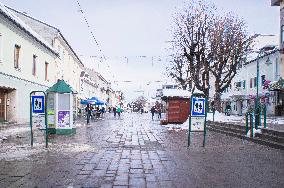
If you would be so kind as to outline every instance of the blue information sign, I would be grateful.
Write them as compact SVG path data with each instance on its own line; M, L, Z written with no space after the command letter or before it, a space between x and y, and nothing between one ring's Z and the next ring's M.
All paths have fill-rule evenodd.
M193 97L192 96L192 101L191 116L194 116L205 117L205 98Z
M45 113L45 108L44 104L45 104L44 96L32 96L32 113Z

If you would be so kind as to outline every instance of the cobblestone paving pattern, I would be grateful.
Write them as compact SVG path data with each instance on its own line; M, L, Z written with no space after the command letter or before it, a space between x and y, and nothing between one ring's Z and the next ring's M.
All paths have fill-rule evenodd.
M81 122L77 129L77 134L73 136L51 135L49 149L44 149L44 142L42 133L36 133L35 145L32 149L29 145L30 140L29 132L22 132L20 138L11 137L0 145L0 187L36 187L40 188L51 187L101 187L105 188L116 187L166 188L207 187L284 187L284 151L270 148L213 132L208 132L205 149L202 145L203 134L198 133L192 134L192 145L187 149L187 132L183 130L171 131L160 125L158 121L152 121L149 114L123 114L122 119L113 118L111 114L107 114L105 120L94 121L88 126Z

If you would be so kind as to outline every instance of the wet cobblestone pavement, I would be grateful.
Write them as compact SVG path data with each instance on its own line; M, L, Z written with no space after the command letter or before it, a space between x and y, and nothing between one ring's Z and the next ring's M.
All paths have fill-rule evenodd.
M115 119L109 113L104 120L94 121L88 127L81 122L77 129L77 134L73 136L51 136L49 148L45 149L42 133L36 133L34 148L30 147L29 131L22 131L20 135L11 137L1 143L0 154L0 187L36 187L40 188L51 187L139 187L167 187L171 188L200 187L284 187L284 151L263 146L209 131L207 135L206 148L202 147L203 135L196 133L192 135L192 145L187 149L187 131L183 130L168 130L156 121L152 121L149 114L123 114L122 119Z

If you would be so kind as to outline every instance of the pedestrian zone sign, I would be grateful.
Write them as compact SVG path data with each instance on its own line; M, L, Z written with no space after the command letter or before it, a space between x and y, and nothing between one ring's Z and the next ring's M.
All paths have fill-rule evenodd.
M45 112L44 108L45 110L44 102L45 104L44 100L44 96L32 96L32 113L45 113Z
M197 97L193 96L195 97L192 97L192 101L191 116L194 116L205 117L205 98L201 98Z

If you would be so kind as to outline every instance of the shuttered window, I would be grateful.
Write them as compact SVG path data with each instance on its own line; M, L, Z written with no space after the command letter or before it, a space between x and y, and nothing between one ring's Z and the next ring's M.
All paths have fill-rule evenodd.
M48 62L45 62L45 79L47 82L48 78Z
M17 43L14 48L14 67L15 69L19 69L19 65L20 51L21 48L19 44L18 46Z
M33 60L32 71L32 75L36 76L36 68L37 60L37 56L35 55L33 55Z

